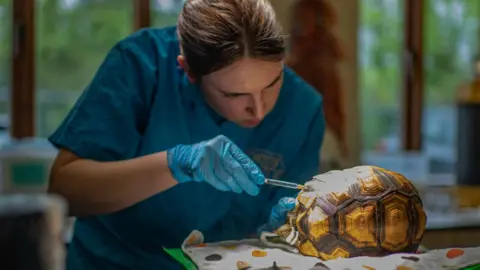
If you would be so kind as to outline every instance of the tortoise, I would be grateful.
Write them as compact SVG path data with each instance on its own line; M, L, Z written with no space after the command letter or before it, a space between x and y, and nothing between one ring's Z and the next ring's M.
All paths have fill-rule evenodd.
M316 257L325 260L363 256L383 256L394 253L405 253L416 252L424 235L427 219L418 191L406 177L398 173L374 166L358 166L349 169L332 171L316 176L305 184L305 189L300 191L296 199L296 207L288 213L286 223L271 233L262 234L262 240L268 244L292 248L304 255Z

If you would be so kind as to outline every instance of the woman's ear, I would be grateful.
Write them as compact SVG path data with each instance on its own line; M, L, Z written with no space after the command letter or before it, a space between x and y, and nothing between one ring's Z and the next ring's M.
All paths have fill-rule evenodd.
M183 55L179 55L177 58L178 63L181 69L182 68L184 70L187 75L190 82L191 83L195 83L195 81L196 81L194 77L190 72L187 64Z

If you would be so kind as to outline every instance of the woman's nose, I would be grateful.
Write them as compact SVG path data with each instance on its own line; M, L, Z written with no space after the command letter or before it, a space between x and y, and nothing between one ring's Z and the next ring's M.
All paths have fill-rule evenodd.
M256 118L259 120L262 120L265 116L265 111L266 105L261 95L254 95L256 96L252 96L253 102L252 106L250 107L248 111Z

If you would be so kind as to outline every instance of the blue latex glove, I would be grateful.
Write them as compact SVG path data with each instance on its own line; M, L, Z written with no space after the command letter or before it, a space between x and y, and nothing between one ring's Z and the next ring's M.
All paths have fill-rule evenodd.
M276 229L286 223L287 213L295 208L296 202L295 198L289 197L285 197L280 199L278 203L272 208L269 218L266 224L263 225L258 228L257 233L259 236L263 232L272 232Z
M260 190L258 185L263 185L265 177L256 164L231 141L223 135L220 135L215 138L192 145L179 145L167 151L168 164L173 176L179 183L183 183L192 181L199 182L205 182L222 191L232 191L236 193L240 193L245 192L253 196L258 195Z

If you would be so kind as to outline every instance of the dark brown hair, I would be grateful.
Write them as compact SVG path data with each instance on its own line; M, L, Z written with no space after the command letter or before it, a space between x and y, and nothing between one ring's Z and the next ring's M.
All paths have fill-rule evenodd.
M285 43L280 24L276 19L275 13L268 0L187 0L180 14L177 27L182 53L185 58L191 74L195 76L202 76L216 71L231 64L241 58L246 57L271 61L281 61L285 55Z

